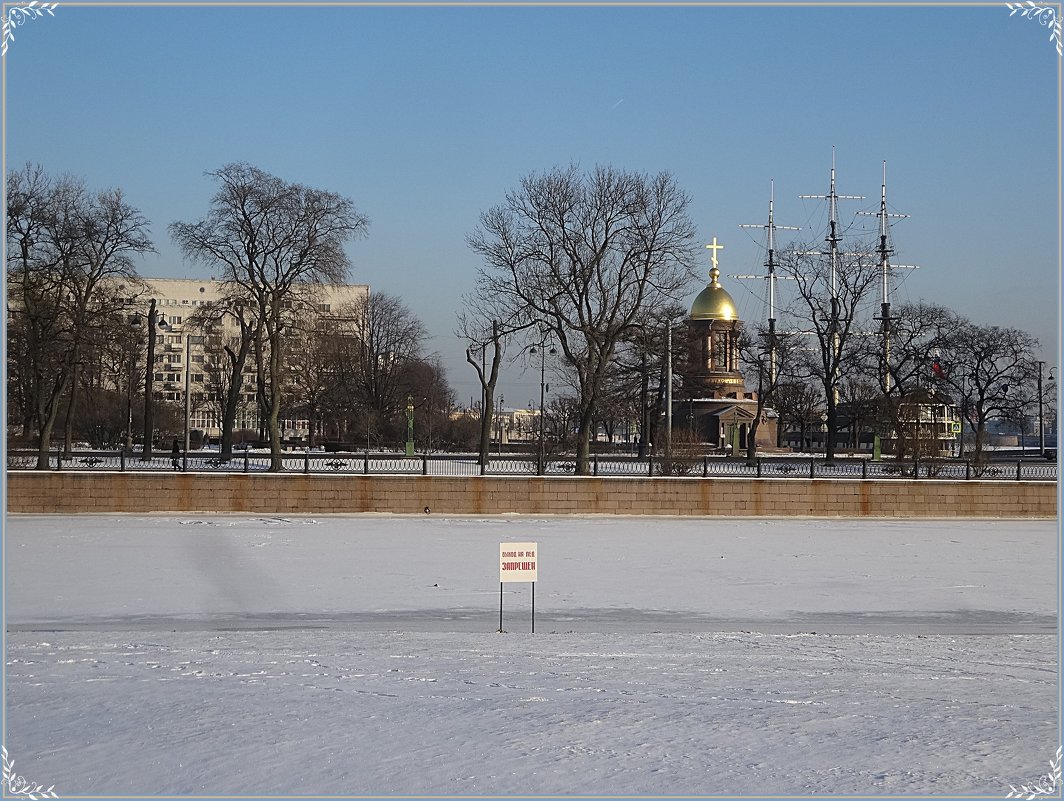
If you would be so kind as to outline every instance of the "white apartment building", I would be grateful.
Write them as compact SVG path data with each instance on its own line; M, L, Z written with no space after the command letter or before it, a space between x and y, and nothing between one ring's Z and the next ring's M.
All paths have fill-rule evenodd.
M158 400L183 403L187 370L191 402L189 430L200 430L210 437L219 437L221 422L216 412L202 401L205 370L204 338L200 334L185 330L185 322L199 307L219 301L223 295L221 282L213 279L163 278L144 278L148 290L135 310L146 316L151 298L155 298L158 317L166 326L157 332L153 394ZM335 313L347 305L366 299L370 290L368 285L347 284L322 287L318 310L324 314ZM250 365L245 377L245 388L250 389L235 422L235 429L257 429L259 423L254 390L256 380L254 366ZM282 433L306 436L308 423L304 420L282 420Z

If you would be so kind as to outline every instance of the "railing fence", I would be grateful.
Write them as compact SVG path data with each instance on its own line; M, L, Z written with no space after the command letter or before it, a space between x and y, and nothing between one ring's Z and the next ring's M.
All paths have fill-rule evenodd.
M981 462L952 459L908 461L874 461L863 458L837 458L832 460L804 457L766 456L753 460L720 456L685 457L592 455L587 474L604 477L700 478L717 477L875 479L1057 481L1057 464L1036 459ZM305 451L282 453L279 458L280 470L286 473L364 475L394 474L444 476L569 476L576 475L577 460L572 455L552 456L541 462L536 454L491 455L483 465L476 454L419 454L412 457L394 453ZM145 461L139 451L77 451L64 459L61 448L48 453L48 470L141 472L160 471L207 473L242 473L270 471L274 461L269 453L241 451L226 459L213 452L162 452ZM7 470L36 470L38 455L36 450L8 450Z

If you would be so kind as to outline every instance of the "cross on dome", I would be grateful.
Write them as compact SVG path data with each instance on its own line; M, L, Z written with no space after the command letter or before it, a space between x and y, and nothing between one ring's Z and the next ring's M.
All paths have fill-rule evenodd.
M718 260L716 251L724 248L724 244L718 244L716 237L714 236L711 244L704 246L712 251L712 264L714 269L716 269L718 264Z

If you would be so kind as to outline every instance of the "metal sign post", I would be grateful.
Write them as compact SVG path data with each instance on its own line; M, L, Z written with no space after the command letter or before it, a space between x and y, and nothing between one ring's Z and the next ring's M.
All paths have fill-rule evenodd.
M531 593L531 632L534 633L535 608L534 591L537 578L538 544L533 541L523 543L500 543L500 618L499 631L503 632L503 584L510 582L522 582L527 581L532 583Z

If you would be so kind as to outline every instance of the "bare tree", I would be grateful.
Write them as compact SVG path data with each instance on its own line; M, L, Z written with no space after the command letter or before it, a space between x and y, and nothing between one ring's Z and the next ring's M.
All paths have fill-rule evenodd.
M476 372L482 390L480 407L478 464L484 468L488 463L494 407L494 395L505 351L505 342L513 333L505 329L498 319L486 319L482 311L479 317L475 311L459 313L456 335L468 341L465 353L466 360ZM477 299L466 298L466 304L475 310ZM490 367L487 362L490 347L491 354Z
M640 310L679 299L692 277L694 228L687 215L689 200L667 173L649 176L601 166L582 176L576 167L525 177L518 189L508 192L505 203L482 214L479 227L468 239L471 248L484 258L475 293L493 299L510 313L500 318L518 325L540 325L550 329L577 377L579 418L576 467L581 474L588 471L589 442L596 402L618 343L634 323Z
M122 309L125 301L123 280L134 284L138 282L133 255L155 251L148 236L148 220L126 201L121 190L111 189L93 193L83 192L76 196L81 202L74 206L80 243L78 266L68 278L68 290L74 318L75 342L74 373L67 410L64 448L69 455L78 387L77 372L83 362L84 351L102 342L107 336L107 320Z
M295 413L307 418L309 425L308 447L314 448L316 440L324 409L328 402L333 375L333 351L330 347L334 333L319 316L310 316L294 328L287 355L286 394Z
M951 333L948 344L938 359L942 378L960 395L962 415L975 432L974 461L982 462L987 422L995 417L1007 417L1026 399L1037 394L1026 387L1033 379L1031 366L1038 348L1038 340L1020 329L977 325L964 320Z
M237 416L248 407L247 396L251 388L246 383L249 363L262 326L258 312L259 308L240 285L231 284L223 288L222 296L215 302L200 307L185 321L190 330L200 331L204 337L204 390L207 406L213 410L220 422L221 438L219 445L219 457L226 460L232 458L233 440Z
M521 307L513 305L511 297L483 291L479 288L463 297L463 308L458 314L455 335L467 343L465 354L467 363L475 370L481 389L481 400L479 406L479 446L478 465L487 466L495 408L494 396L502 365L506 358L512 364L523 351L516 351L507 358L507 352L513 340L526 331L536 330L536 343L541 344L549 333L546 324L535 318L528 318Z
M788 377L779 383L773 395L775 407L780 417L779 421L781 433L786 428L799 430L800 448L805 449L810 447L811 443L809 432L810 426L818 423L824 407L822 394L816 387L804 381Z
M861 431L866 431L878 421L882 407L883 397L879 386L862 375L857 374L843 380L840 385L840 402L845 414L845 422L849 429L848 447L855 449L861 448Z
M681 377L687 394L690 383L686 373L682 349L675 348L676 344L683 341L674 323L685 315L686 309L683 305L670 303L653 308L642 309L635 317L635 321L621 338L615 350L606 386L637 412L639 433L638 456L642 458L646 456L652 443L658 441L657 431L665 411L667 373L666 358L666 331L669 324L674 326L673 342L674 346L673 373Z
M382 419L388 419L404 410L410 387L406 379L409 366L422 360L424 343L428 335L423 324L399 298L385 293L371 293L346 308L343 314L351 318L358 334L354 379L355 390L363 406Z
M78 385L78 371L91 338L101 336L101 328L123 302L114 288L114 279L136 280L132 255L152 250L144 217L125 201L119 189L90 193L80 180L68 177L53 181L40 167L28 166L7 176L7 214L9 307L17 334L9 341L21 349L8 364L15 368L28 417L30 409L38 443L38 469L48 469L47 451L63 397L67 397L66 445L69 450Z
M744 331L739 340L739 361L745 369L747 380L752 382L756 388L756 409L747 436L747 460L753 462L756 458L756 436L766 409L774 405L776 393L795 355L797 339L793 334L778 332L763 325L753 332Z
M354 208L352 201L337 194L285 181L247 164L235 162L208 174L220 184L206 218L194 223L174 222L170 227L171 235L187 256L220 269L228 285L241 288L253 302L262 327L259 332L260 358L268 358L268 426L271 449L271 471L278 471L282 468L279 420L281 401L285 314L302 289L325 283L342 283L350 265L342 246L348 239L365 234L369 220Z
M367 431L366 448L370 446L369 433L377 417L369 412L362 394L360 379L364 347L364 325L357 309L347 304L321 319L322 330L319 341L324 359L323 369L329 378L324 382L325 391L322 397L322 435L337 440L343 440L352 429L352 420L360 415L363 419L362 430Z
M423 452L433 452L446 440L447 421L454 406L454 396L439 358L434 355L428 358L408 363L404 371L403 382L406 387L406 392L415 407L416 433Z
M845 375L858 364L862 354L860 348L855 346L864 325L861 313L867 300L874 291L880 275L876 252L866 247L841 255L841 261L834 264L818 251L799 245L785 252L781 260L782 271L795 282L796 296L791 312L800 325L811 326L806 332L813 338L813 346L800 361L796 368L806 376L816 380L823 390L826 421L825 455L828 460L833 459L838 429L838 410L840 382Z
M948 309L936 304L918 302L895 307L888 329L889 359L878 337L868 337L861 343L865 350L864 375L866 383L873 374L881 393L881 414L886 424L894 433L894 453L897 458L903 458L918 449L919 443L916 430L901 418L913 414L904 410L911 405L907 401L921 390L926 390L937 380L933 367L937 355L948 349L951 335L966 322ZM913 432L915 436L910 436L905 432Z

